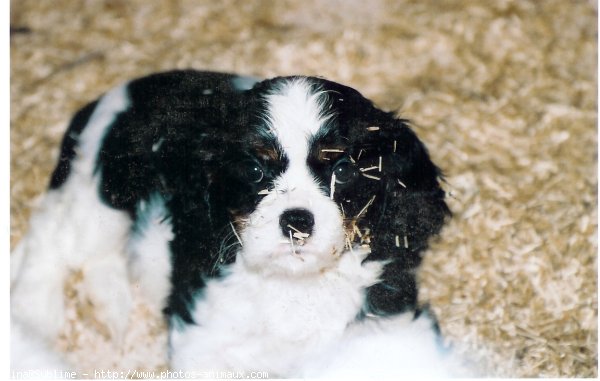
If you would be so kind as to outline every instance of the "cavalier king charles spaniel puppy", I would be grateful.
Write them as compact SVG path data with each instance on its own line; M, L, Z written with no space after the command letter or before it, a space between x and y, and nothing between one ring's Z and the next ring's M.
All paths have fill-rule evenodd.
M85 268L85 283L98 315L116 336L125 330L131 301L127 277L135 277L144 295L163 310L170 329L171 369L189 372L224 371L267 371L271 377L297 377L351 375L444 375L444 349L440 348L435 320L418 307L416 273L429 238L439 232L449 212L439 183L441 174L406 121L381 110L354 89L320 78L297 76L261 80L234 75L189 70L161 73L138 79L110 91L75 114L63 140L59 163L54 171L44 203L31 222L30 230L13 254L12 315L17 325L32 328L40 338L55 338L64 322L63 285L69 269Z

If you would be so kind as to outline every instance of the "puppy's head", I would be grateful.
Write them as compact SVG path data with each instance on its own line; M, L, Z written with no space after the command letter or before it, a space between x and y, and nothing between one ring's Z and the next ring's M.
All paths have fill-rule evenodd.
M251 269L265 274L304 275L326 270L355 245L370 245L372 252L368 259L385 261L407 269L415 267L420 261L419 252L426 247L428 238L439 231L448 212L438 180L439 171L431 161L425 148L404 121L378 109L353 89L318 78L289 77L270 80L258 84L247 94L257 101L255 111L240 123L249 125L236 153L223 168L218 186L213 187L213 197L220 198L226 193L237 195L226 204L235 234L243 246L238 257Z

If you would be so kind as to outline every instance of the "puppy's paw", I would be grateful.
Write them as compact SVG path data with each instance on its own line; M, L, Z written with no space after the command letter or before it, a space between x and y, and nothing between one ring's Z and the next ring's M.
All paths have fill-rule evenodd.
M366 287L376 283L383 270L384 263L376 261L372 261L364 262L365 258L369 255L371 251L369 247L356 246L347 251L342 255L339 268L341 273L344 274L358 284L360 284Z

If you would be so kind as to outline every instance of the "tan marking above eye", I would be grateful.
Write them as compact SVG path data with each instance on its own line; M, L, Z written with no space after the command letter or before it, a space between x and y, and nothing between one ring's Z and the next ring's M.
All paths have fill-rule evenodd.
M249 220L248 218L249 218L247 213L243 213L241 210L232 208L228 208L227 210L230 216L230 222L235 226L239 228L243 228L248 224Z
M280 155L278 151L272 148L263 147L259 147L256 151L256 156L266 161L274 161L279 159Z

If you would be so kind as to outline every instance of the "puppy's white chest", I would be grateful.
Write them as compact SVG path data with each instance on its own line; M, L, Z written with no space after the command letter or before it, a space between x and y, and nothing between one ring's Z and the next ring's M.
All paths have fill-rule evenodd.
M347 258L335 269L315 276L298 278L288 277L264 277L246 271L241 263L234 265L230 274L225 279L209 283L203 298L197 301L194 311L194 318L198 325L185 327L183 331L172 332L173 365L175 369L210 371L268 371L271 377L292 375L295 368L308 356L341 338L348 324L354 320L364 301L364 288L374 282L379 273L379 266L361 266L359 258Z
M198 320L218 323L220 319L224 323L228 321L232 329L245 336L251 336L260 332L267 351L269 346L277 347L287 345L304 347L309 344L313 345L343 330L347 321L353 318L356 312L357 303L360 298L360 290L350 289L349 285L339 279L301 280L271 279L266 281L252 277L244 277L244 282L226 282L211 290L217 299L222 299L225 295L228 300L235 301L238 307L218 305L221 301L204 303L198 307Z

